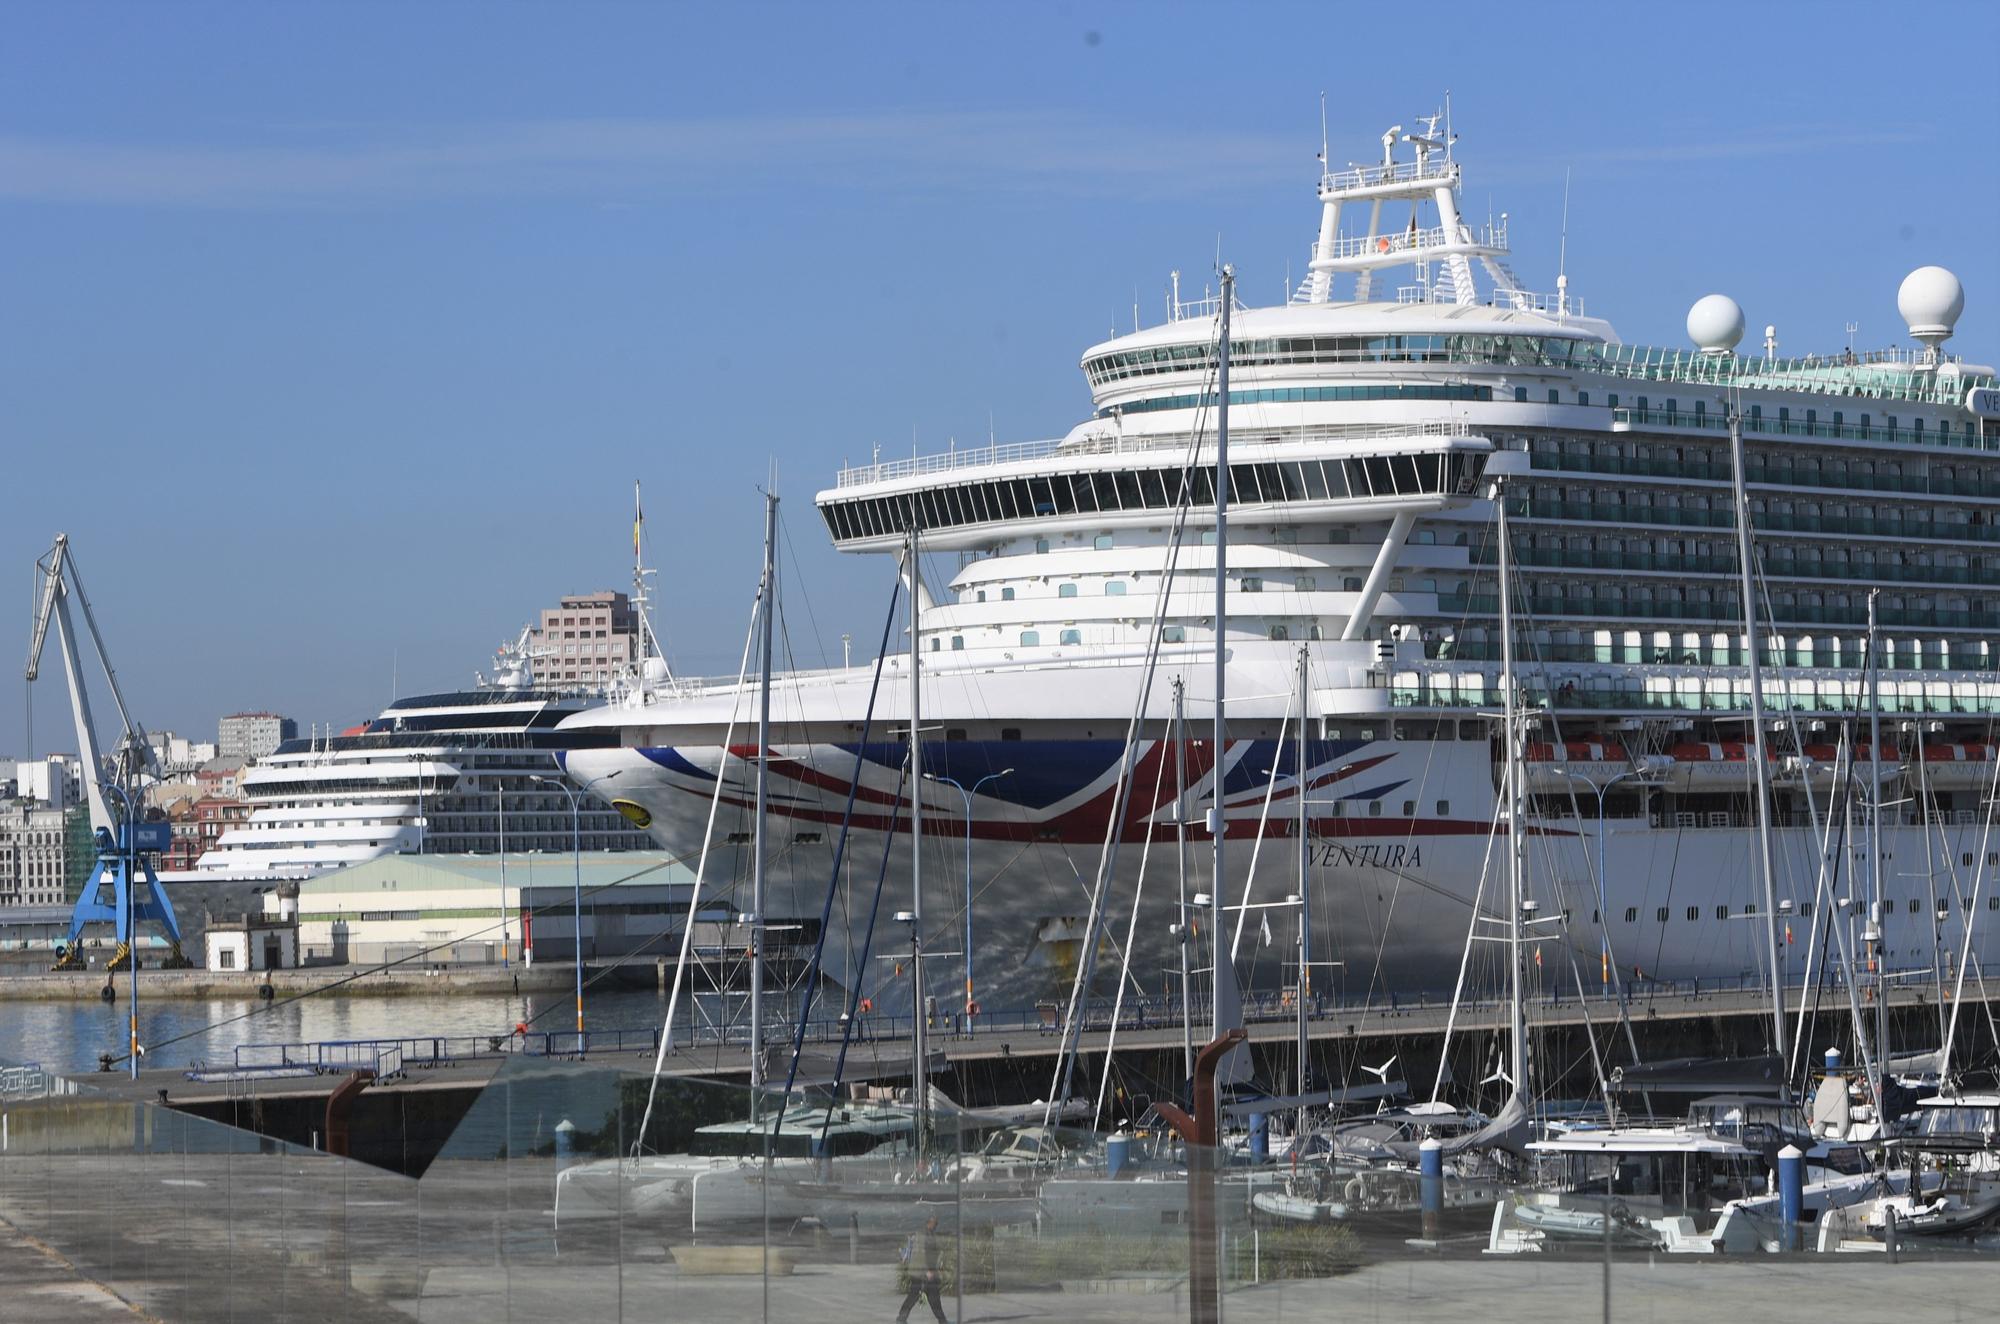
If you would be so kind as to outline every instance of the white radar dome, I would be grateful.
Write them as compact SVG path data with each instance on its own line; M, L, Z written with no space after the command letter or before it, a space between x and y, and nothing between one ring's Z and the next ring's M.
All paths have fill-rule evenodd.
M1722 294L1709 294L1696 301L1687 314L1686 329L1692 342L1704 353L1719 354L1731 352L1742 338L1745 328L1744 312L1734 299Z
M656 656L647 656L642 666L642 678L649 684L663 684L670 676L665 660Z
M1964 292L1960 280L1947 269L1932 265L1918 268L1905 277L1898 291L1897 304L1912 336L1920 339L1949 337L1964 306Z

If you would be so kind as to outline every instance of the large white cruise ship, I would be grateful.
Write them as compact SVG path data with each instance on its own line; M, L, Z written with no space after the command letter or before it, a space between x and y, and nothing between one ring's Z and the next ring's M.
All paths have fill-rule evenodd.
M244 772L240 788L251 809L245 821L228 827L192 869L166 877L169 882L299 879L393 853L569 852L579 835L584 850L651 849L652 840L609 807L586 802L575 825L563 787L534 777L556 778L562 751L609 735L559 729L562 722L604 702L602 696L536 685L525 638L502 651L497 676L471 690L398 698L376 718L347 732L291 740Z
M1269 903L1298 891L1294 752L1285 725L1301 649L1309 672L1306 788L1315 953L1347 996L1452 987L1475 908L1499 913L1494 885L1477 901L1500 800L1500 656L1493 476L1508 476L1517 657L1531 710L1526 831L1549 981L1612 964L1629 978L1756 978L1766 932L1746 715L1748 692L1728 416L1740 421L1759 576L1777 896L1789 904L1782 953L1793 982L1837 915L1860 928L1879 899L1879 951L1891 970L1954 966L1968 922L1989 964L2000 927L2000 841L1989 841L2000 582L2000 405L1993 376L1944 350L1963 301L1956 278L1935 266L1911 274L1897 297L1915 348L1788 357L1736 351L1743 313L1728 299L1703 300L1686 349L1629 345L1567 293L1528 293L1506 266L1506 221L1475 227L1459 212L1460 162L1433 122L1429 134L1386 133L1380 162L1323 173L1309 275L1284 306L1231 309L1226 749L1211 748L1217 302L1173 303L1168 320L1085 351L1091 415L1062 438L844 468L816 504L837 547L899 558L914 522L942 589L919 582L925 943L948 951L969 940L989 1008L1047 994L1077 951L1151 639L1159 641L1105 933L1121 944L1148 853L1131 973L1158 993L1174 953L1176 753L1187 765L1193 891L1212 892L1204 818L1219 797L1232 846L1222 897ZM911 903L905 768L909 656L897 645L863 746L873 667L778 676L773 688L769 917L819 913L857 759L861 782L834 921L858 932L887 850L883 919ZM711 881L743 890L754 800L754 684L656 686L567 720L564 731L617 731L617 747L572 750L567 769L678 853L696 853L718 800ZM1267 986L1291 980L1250 911L1238 977ZM1864 664L1871 597L1878 589L1879 684ZM1176 691L1196 740L1170 739ZM1183 480L1192 489L1182 546L1173 545ZM1880 694L1879 744L1865 709Z

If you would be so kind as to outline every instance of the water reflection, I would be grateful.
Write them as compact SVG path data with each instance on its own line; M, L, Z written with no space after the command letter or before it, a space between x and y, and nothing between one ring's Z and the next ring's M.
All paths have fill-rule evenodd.
M141 991L140 1041L150 1046L146 1066L183 1068L198 1060L226 1061L237 1044L394 1038L427 1035L506 1034L521 1020L538 1029L569 1029L571 997L565 990L521 995L354 997L324 995L265 1005L253 999L146 999ZM11 1002L0 1005L0 1060L40 1063L54 1071L96 1071L100 1052L123 1053L127 1011L120 985L120 1001ZM586 1025L592 1029L656 1027L664 1014L665 1000L651 991L617 990L586 994Z

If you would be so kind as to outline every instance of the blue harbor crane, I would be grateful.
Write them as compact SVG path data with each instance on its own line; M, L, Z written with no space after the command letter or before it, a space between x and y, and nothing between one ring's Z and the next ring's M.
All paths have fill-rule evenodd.
M153 869L153 858L170 845L170 824L140 821L137 796L143 777L160 771L145 732L131 714L116 678L65 534L58 534L51 552L36 562L42 578L26 674L29 683L37 679L42 652L53 622L69 686L83 785L95 846L94 866L73 907L67 939L55 969L78 969L84 964L80 939L88 923L114 924L118 943L110 969L119 970L136 959L137 925L154 922L162 929L171 947L163 965L181 968L190 964L181 951L181 933L171 904ZM108 762L99 750L79 651L72 597L79 608L124 730ZM113 816L110 797L115 797L123 813Z

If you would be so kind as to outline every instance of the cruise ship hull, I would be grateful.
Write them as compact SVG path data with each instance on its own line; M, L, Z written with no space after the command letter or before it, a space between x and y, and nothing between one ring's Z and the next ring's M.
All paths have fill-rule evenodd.
M1107 995L1122 965L1131 975L1127 995L1178 997L1179 956L1173 931L1182 892L1176 765L1189 775L1185 893L1210 895L1211 841L1204 820L1215 781L1206 742L1140 741L1134 753L1126 813L1108 833L1125 746L1119 740L941 740L926 747L925 765L965 785L1005 769L972 803L968 868L965 799L948 783L926 781L922 868L928 991L948 1013L961 1004L969 876L976 999L988 1008L1018 1007L1066 995L1090 916L1108 836L1117 837L1102 910L1095 987ZM1314 1000L1331 1004L1449 994L1466 965L1470 987L1490 992L1501 985L1499 948L1483 941L1467 945L1475 911L1496 920L1505 914L1494 752L1484 741L1309 740L1306 779L1308 845L1303 893L1312 903ZM1597 830L1592 801L1579 819L1530 823L1527 855L1534 895L1543 898L1530 974L1543 993L1599 992L1613 973L1624 983L1701 980L1714 986L1759 980L1765 929L1754 826L1656 824L1651 818L1610 817L1603 838L1603 899L1597 897ZM863 966L862 990L880 1008L908 1005L909 989L893 960L861 958L873 904L875 958L892 958L908 948L892 914L912 908L912 851L900 743L777 745L771 751L766 914L775 922L816 921L833 893L827 968L845 983ZM1296 985L1297 911L1282 904L1301 892L1293 741L1257 738L1230 742L1222 776L1229 844L1224 888L1224 948L1234 950L1239 982L1253 994L1280 994ZM694 863L710 838L706 893L748 910L755 789L751 747L726 755L718 743L580 751L568 757L579 781L615 775L616 798L640 807L665 848ZM1884 850L1896 873L1885 925L1887 963L1893 969L1930 970L1934 940L1955 955L1963 941L1965 909L1937 924L1931 894L1950 900L1953 864L1987 847L1978 824L1884 827ZM1824 899L1813 905L1824 842L1809 826L1774 831L1779 896L1794 901L1782 935L1789 983L1805 978L1808 946L1828 941ZM1196 913L1191 964L1210 963L1209 915ZM846 847L837 877L834 849L860 771ZM1827 894L1845 895L1866 861L1847 863ZM1990 961L1991 927L1975 925L1975 956ZM1940 861L1935 884L1911 874L1927 857Z

